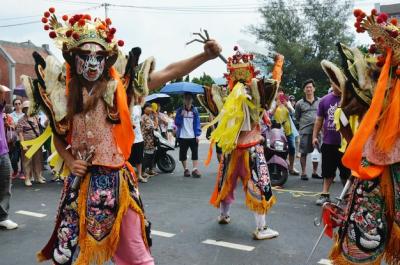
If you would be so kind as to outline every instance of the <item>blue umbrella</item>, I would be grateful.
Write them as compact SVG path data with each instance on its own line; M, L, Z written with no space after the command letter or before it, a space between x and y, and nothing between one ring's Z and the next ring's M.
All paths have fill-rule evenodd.
M202 85L197 84L189 82L177 82L175 83L171 83L166 85L162 88L160 92L173 95L180 94L190 93L191 94L202 94L204 93L204 89Z
M170 100L170 96L166 94L162 93L156 93L149 95L145 97L145 102L153 103L153 102L161 104L167 104Z

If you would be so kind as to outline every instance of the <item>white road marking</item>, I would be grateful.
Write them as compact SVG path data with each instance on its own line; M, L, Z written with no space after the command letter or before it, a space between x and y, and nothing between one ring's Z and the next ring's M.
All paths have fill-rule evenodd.
M239 244L238 244L222 241L218 241L210 239L208 239L204 241L201 243L212 245L221 246L223 247L235 249L245 251L253 251L255 248L256 247Z
M175 236L175 234L164 232L155 230L151 230L151 234L154 235L163 237L170 238Z
M18 214L25 215L33 217L42 218L48 215L40 213L33 212L21 210L19 211L15 212Z
M322 259L317 263L320 265L332 265L331 261L327 259Z

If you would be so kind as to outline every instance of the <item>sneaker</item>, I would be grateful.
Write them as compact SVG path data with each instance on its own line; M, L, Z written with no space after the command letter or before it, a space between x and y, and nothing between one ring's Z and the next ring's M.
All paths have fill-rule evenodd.
M19 179L24 180L26 179L26 177L21 171L18 176Z
M298 170L294 169L293 169L289 171L290 175L299 176L300 174Z
M150 177L152 177L156 175L154 171L152 170L150 170L146 169L145 172L145 174L149 176Z
M221 215L218 216L218 223L221 224L229 224L230 222L230 218L229 216L225 216L221 214Z
M12 180L13 179L17 178L18 174L18 172L13 172L12 176Z
M317 198L316 205L321 206L325 203L328 202L330 202L330 198L329 194L321 194L319 198L318 200Z
M201 178L201 176L200 172L196 169L197 170L192 171L192 177L195 178Z
M45 178L41 177L40 178L39 177L37 181L36 179L36 182L41 184L45 184L46 182Z
M257 230L253 232L253 237L256 241L257 240L271 239L279 236L279 234L277 231L273 230L267 226L261 229L258 228Z
M189 170L187 169L185 169L184 172L184 177L190 177L191 175Z
M32 185L30 178L26 177L25 180L25 186L29 187L33 186Z
M317 179L323 179L321 176L315 173L313 173L312 176L312 178Z
M152 176L155 176L159 174L152 169L147 172L147 173Z
M14 222L9 219L5 220L0 222L0 227L4 228L8 230L16 229L18 226L18 224Z
M138 176L138 181L142 183L147 183L148 181L148 179L143 177L144 176Z
M310 180L309 179L307 175L306 174L302 174L304 175L301 175L301 180L306 181Z

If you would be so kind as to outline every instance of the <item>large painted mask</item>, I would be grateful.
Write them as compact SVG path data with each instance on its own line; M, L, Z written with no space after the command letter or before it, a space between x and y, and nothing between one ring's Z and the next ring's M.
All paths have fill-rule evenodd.
M98 44L92 43L86 43L80 46L81 50L75 57L76 74L83 76L83 78L90 82L96 81L100 78L104 71L106 58L104 49Z

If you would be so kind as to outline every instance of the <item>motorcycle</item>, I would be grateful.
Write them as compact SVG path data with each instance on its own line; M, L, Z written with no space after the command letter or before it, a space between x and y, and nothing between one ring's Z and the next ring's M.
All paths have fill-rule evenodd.
M286 182L288 178L289 172L289 166L287 161L288 153L288 143L285 135L279 123L272 121L272 126L265 131L265 144L264 151L270 175L271 182L272 186L283 186Z
M160 170L166 173L170 173L174 171L176 164L175 159L170 155L166 153L169 151L171 151L175 149L173 144L169 142L162 136L160 132L154 130L154 134L156 142L155 160L154 160Z

